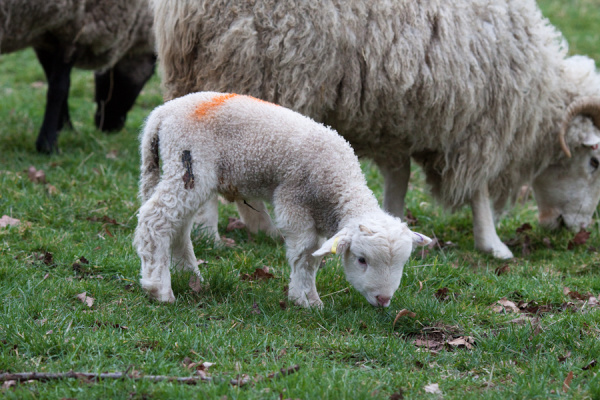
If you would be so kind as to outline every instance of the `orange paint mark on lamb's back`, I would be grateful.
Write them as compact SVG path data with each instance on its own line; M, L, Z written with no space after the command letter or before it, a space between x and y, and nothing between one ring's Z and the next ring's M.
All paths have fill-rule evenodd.
M237 94L232 93L228 94L222 94L218 95L207 101L200 103L196 108L194 112L195 116L199 119L201 119L205 117L212 111L216 108L220 106L225 102L230 99L237 96Z

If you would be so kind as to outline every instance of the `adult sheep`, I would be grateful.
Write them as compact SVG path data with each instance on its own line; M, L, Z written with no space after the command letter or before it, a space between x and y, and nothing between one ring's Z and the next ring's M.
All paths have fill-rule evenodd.
M174 4L165 0L153 0L157 46L167 100L197 90L236 91L286 106L333 127L351 143L358 155L372 158L381 169L385 182L384 208L396 215L402 215L409 176L411 155L423 168L435 196L451 210L468 203L472 206L475 247L498 258L511 258L512 253L495 232L493 213L515 198L522 184L532 184L542 225L554 227L562 223L576 231L588 224L600 197L599 165L600 121L600 78L591 59L579 56L566 58L566 45L560 33L544 19L534 0L376 1L363 0L315 2L301 2L268 0L244 1L181 0Z
M28 0L3 0L0 4L0 53L8 53L29 47L33 47L46 75L48 82L47 102L43 122L36 143L37 151L48 153L57 150L58 133L64 125L70 125L68 102L71 68L76 67L96 71L95 78L97 110L95 116L95 125L104 132L122 129L127 114L143 86L153 73L155 61L152 16L147 0L60 0L56 1Z

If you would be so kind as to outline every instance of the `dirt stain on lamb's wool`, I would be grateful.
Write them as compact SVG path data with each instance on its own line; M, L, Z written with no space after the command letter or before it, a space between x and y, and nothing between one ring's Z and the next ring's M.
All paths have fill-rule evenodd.
M182 179L183 179L185 189L194 189L194 177L192 167L192 162L191 153L188 149L182 152L182 161L183 165L186 170L184 175Z

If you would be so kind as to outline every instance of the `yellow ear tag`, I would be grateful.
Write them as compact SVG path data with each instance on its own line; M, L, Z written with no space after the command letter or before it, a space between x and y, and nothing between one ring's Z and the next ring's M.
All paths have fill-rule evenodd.
M340 237L336 237L334 240L331 250L332 255L333 254L336 254L337 250L338 243L340 239Z

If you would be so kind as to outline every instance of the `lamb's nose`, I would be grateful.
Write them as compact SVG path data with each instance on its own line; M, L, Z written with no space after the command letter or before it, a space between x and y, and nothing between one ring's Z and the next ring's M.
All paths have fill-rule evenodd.
M391 298L386 296L376 295L378 296L375 296L377 301L380 306L385 307L389 306Z

